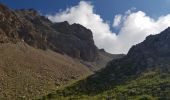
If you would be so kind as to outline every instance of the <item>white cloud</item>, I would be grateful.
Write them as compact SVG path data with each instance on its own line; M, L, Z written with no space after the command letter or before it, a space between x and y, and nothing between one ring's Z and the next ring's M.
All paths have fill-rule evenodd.
M119 45L123 47L120 47L120 51L126 53L129 49L131 46L143 41L145 38L147 36L151 34L155 34L159 33L165 29L169 26L170 26L170 15L163 16L159 17L159 19L158 20L154 20L154 19L148 16L143 12L141 11L137 11L139 12L132 13L127 17L123 25L123 26L120 31L118 36L117 37L119 41ZM118 50L117 53L119 52Z
M120 15L116 15L114 19L113 25L111 26L115 27L118 27L120 25L122 17L122 15L118 14Z
M93 9L93 5L89 2L81 1L79 5L69 8L62 12L60 12L55 15L49 15L47 16L51 21L56 22L68 21L70 24L77 23L81 24L86 27L92 30L94 38L95 43L99 48L103 48L107 51L111 53L127 53L131 46L136 44L144 40L146 36L150 35L151 34L156 34L160 32L169 26L170 26L170 14L163 16L159 17L158 20L154 20L154 19L148 16L143 12L141 11L133 12L129 9L127 14L125 11L125 15L120 18L116 18L114 19L119 21L115 22L115 26L119 25L120 23L121 22L122 24L120 28L120 32L117 35L110 30L110 27L108 23L103 20L100 16L101 15L96 14ZM121 20L123 18L122 22L119 19Z

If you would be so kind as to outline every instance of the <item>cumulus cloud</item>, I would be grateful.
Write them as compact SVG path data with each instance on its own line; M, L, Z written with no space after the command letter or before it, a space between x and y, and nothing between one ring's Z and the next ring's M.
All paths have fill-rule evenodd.
M118 14L120 15L116 15L114 19L112 27L113 26L114 27L118 27L120 25L122 17L122 15Z
M114 27L115 26L118 26L121 22L122 24L118 33L118 35L110 30L110 25L102 19L99 15L94 12L93 6L90 2L80 1L80 3L76 6L69 8L68 8L64 11L57 13L54 15L47 15L47 16L51 21L56 22L68 21L70 24L77 23L78 23L92 30L95 43L99 48L103 48L108 52L117 54L118 53L127 53L131 46L136 44L144 40L146 36L150 35L151 34L156 34L160 32L169 26L170 26L170 14L163 16L161 16L156 20L148 16L147 16L145 12L139 11L134 12L130 10L128 10L128 14L126 11L123 16L121 15L121 18L117 18L115 15L115 20L113 24L115 23ZM120 17L120 16L116 15L119 17Z

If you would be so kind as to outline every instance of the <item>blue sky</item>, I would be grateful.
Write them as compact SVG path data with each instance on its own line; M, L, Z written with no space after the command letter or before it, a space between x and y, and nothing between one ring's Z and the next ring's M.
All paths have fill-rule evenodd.
M138 10L140 10L146 12L146 14L155 18L156 18L161 15L164 15L170 12L170 0L84 0L86 1L90 1L94 5L96 13L101 15L101 16L104 20L111 21L113 20L114 15L123 13L129 9L133 7L134 7ZM0 0L2 2L9 6L9 7L17 9L24 8L33 8L38 10L41 11L42 14L46 14L55 13L59 11L60 9L64 9L63 10L69 7L77 5L80 1L81 0Z
M104 48L108 52L116 54L124 53L126 54L131 47L143 41L148 35L155 34L159 33L168 27L170 27L170 0L86 0L82 1L78 0L0 0L2 2L7 5L11 8L15 9L28 8L33 8L39 11L53 22L58 22L67 21L71 24L76 23L80 24L92 31L95 44L99 48Z

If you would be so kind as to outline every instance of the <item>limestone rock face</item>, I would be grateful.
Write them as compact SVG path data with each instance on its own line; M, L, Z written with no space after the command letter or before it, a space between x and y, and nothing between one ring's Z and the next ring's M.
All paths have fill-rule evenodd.
M58 39L53 42L57 43L57 46L60 48L62 48L62 51L66 52L68 54L74 56L72 57L81 58L84 60L88 61L92 61L96 59L98 54L97 52L98 50L94 43L92 33L89 29L87 29L84 27L78 24L75 24L69 25L68 22L63 22L61 23L57 23L52 26L58 31L58 32L63 33L59 35ZM69 41L64 41L67 40ZM75 52L77 53L72 53ZM56 41L58 42L55 42Z
M0 7L0 18L1 16L0 23L0 42L12 42L23 41L32 46L36 48L44 49L51 49L57 52L71 56L71 57L81 59L87 61L93 61L97 59L98 55L98 50L94 43L92 32L81 25L77 24L75 24L69 25L68 22L57 23L53 23L45 17L40 15L38 12L33 9L12 10L1 4Z

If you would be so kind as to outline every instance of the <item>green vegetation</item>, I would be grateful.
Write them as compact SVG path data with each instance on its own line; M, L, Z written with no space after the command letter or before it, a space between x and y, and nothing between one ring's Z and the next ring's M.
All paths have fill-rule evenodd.
M85 80L80 81L69 86L60 90L58 90L43 97L41 100L57 99L64 100L169 100L170 98L170 74L168 73L163 73L155 72L149 71L151 72L145 72L145 73L140 75L138 78L131 80L126 81L124 84L115 85L115 87L113 87L102 89L97 89L94 84L87 79ZM100 78L102 79L98 79L98 85L102 85L103 77Z

